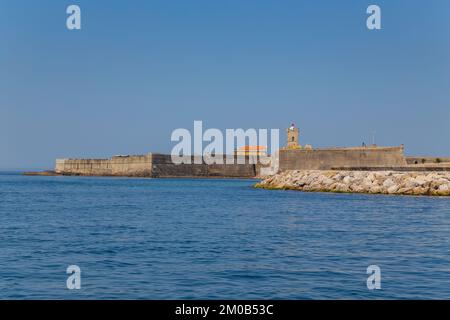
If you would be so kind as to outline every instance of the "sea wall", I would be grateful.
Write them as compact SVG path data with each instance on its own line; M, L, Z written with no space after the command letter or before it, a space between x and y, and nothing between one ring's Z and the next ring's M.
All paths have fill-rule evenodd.
M403 147L365 147L343 148L311 149L283 149L279 151L279 167L280 171L291 170L330 170L336 167L374 167L379 166L390 167L406 165Z
M243 157L233 156L233 164L226 164L226 156L219 156L224 164L209 164L205 162L205 158L192 156L185 158L191 163L179 164L174 164L170 155L160 154L154 154L153 159L152 176L157 177L219 177L242 178L253 178L258 175L261 164L257 164L251 163L249 157ZM242 164L238 163L238 158L241 158Z
M302 171L285 171L267 178L254 186L258 188L271 189L284 189L314 192L360 193L381 194L408 195L450 196L450 172L407 172L385 171L365 171L306 170Z
M412 165L417 164L439 164L446 163L450 164L450 157L413 157L409 156L411 157L406 157L406 159L407 163Z
M247 156L233 156L233 164L227 164L226 155L221 155L223 164L213 164L206 158L190 156L186 158L191 163L179 164L174 164L170 155L154 153L136 156L116 156L109 159L57 159L55 169L56 174L73 175L158 177L217 177L250 178L274 174L279 171L292 170L329 170L341 167L356 168L381 167L385 168L407 166L403 153L403 147L360 147L358 148L349 148L281 150L268 159L270 163L264 164Z
M259 175L261 168L266 166L260 163L255 163L251 162L249 157L241 157L233 156L233 164L227 164L223 155L223 164L208 164L200 157L193 156L186 158L191 163L179 164L174 164L170 155L154 153L141 156L116 156L109 159L60 159L56 160L55 170L56 174L69 175L100 176L120 176L143 177L218 177L241 178L253 178ZM238 162L239 157L243 163Z
M151 176L152 160L152 154L147 155L131 156L116 156L109 159L56 159L55 172L59 174L70 175L84 175L91 176L89 175L102 176L135 176L140 177Z

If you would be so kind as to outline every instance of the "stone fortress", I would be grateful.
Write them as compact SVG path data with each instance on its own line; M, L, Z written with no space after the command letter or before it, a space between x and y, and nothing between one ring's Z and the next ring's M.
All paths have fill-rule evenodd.
M200 164L196 164L193 156L190 164L174 164L170 155L155 153L149 153L145 155L127 156L115 156L110 159L56 159L55 174L66 175L97 176L115 176L138 177L160 178L179 177L208 177L241 178L253 178L259 175L261 164L251 164L247 155L245 164L237 164L237 156L234 156L235 159L234 164L223 164L207 164L202 157Z
M245 157L245 164L220 164L208 164L202 159L199 164L173 164L170 155L151 153L145 155L129 156L115 156L109 159L57 159L54 173L60 175L105 176L148 177L154 178L175 177L212 177L235 178L253 178L272 175L281 172L293 170L358 170L379 171L383 170L406 171L450 171L450 158L410 157L404 157L404 146L382 147L376 145L353 147L314 148L310 145L300 146L299 141L299 129L292 125L287 130L287 143L285 147L272 153L270 164L250 163L248 154L240 156ZM244 147L245 151L251 147ZM236 153L233 157L239 157Z
M298 130L292 125L288 130L288 145L279 152L279 168L276 173L265 177L255 187L265 189L271 189L296 190L306 192L364 193L375 194L427 196L450 196L450 158L433 158L405 157L403 147L379 147L374 145L351 148L340 148L314 149L310 146L303 148L298 144Z
M358 147L330 148L312 148L311 144L303 147L299 144L299 129L293 124L287 130L287 145L279 151L279 171L292 170L329 170L334 168L343 167L359 168L368 167L399 167L407 164L404 154L403 146L395 147L364 146Z

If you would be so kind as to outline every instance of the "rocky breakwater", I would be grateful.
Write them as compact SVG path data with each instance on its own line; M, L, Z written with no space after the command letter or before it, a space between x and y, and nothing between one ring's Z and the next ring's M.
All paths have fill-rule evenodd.
M265 178L259 183L254 186L258 188L294 190L313 192L359 193L403 195L450 196L450 172L407 172L385 171L330 171L306 170L304 171L285 171Z

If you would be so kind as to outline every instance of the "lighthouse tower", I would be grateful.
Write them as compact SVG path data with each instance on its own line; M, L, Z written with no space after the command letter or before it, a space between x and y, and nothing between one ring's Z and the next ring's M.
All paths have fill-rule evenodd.
M302 147L299 144L299 129L295 127L295 125L293 122L290 127L287 130L287 144L286 148L289 149L298 149Z

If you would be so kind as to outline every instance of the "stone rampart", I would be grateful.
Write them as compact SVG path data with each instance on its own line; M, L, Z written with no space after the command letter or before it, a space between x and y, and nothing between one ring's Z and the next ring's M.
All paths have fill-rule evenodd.
M188 157L191 163L179 164L174 164L170 155L154 153L141 156L116 156L109 159L57 159L55 169L56 174L71 175L96 176L110 176L161 177L220 177L243 178L253 178L257 176L262 166L264 165L251 163L249 157L240 157L243 163L238 163L238 156L233 156L234 163L227 164L223 155L223 164L208 164L200 157L196 157L192 156Z
M57 159L56 161L55 172L59 174L68 175L85 175L89 176L93 175L98 176L138 176L140 177L151 176L152 160L151 154L146 155L132 156L115 156L110 159Z
M279 167L280 171L289 170L329 170L338 167L371 167L382 166L386 167L395 166L403 166L407 164L404 155L403 146L398 147L365 147L343 148L309 149L283 149L279 151Z

